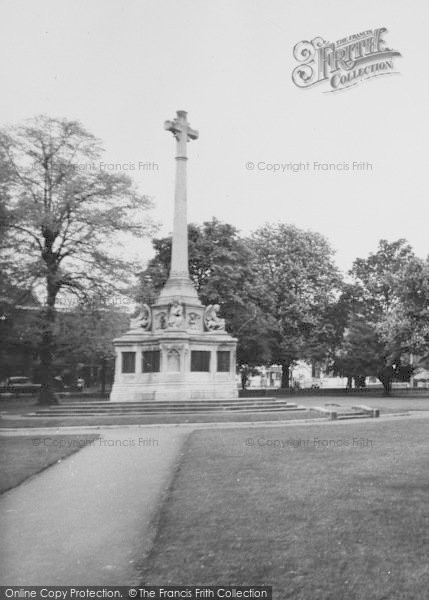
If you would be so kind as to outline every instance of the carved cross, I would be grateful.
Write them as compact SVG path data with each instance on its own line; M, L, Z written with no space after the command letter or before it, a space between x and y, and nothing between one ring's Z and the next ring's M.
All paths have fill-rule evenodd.
M186 142L198 139L199 135L198 131L191 128L187 120L187 111L177 111L177 117L172 121L165 121L164 126L165 129L172 132L177 141L178 158L186 158Z

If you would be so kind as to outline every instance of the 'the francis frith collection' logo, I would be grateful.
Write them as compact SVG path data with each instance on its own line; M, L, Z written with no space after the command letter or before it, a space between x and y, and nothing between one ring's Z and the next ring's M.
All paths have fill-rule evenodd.
M393 61L395 57L401 57L400 53L387 47L382 35L388 30L385 28L379 28L355 34L331 43L318 36L311 41L301 41L294 46L293 53L294 57L300 64L293 70L292 77L293 81L298 87L307 88L316 84L329 81L331 89L326 91L333 92L348 88L371 78L395 73Z

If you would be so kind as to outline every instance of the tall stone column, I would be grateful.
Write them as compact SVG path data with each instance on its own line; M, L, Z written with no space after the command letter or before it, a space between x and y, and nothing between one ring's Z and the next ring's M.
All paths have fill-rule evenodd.
M196 290L189 277L188 258L187 202L187 142L198 138L198 131L192 129L187 121L187 111L177 111L177 117L172 121L165 121L165 129L172 132L176 140L176 169L172 250L171 267L169 277L159 297L159 301L164 301L180 295L185 301L199 302Z
M188 264L188 246L187 221L187 136L183 126L186 122L186 112L182 111L178 111L178 117L181 127L181 131L176 136L177 143L176 166L175 193L174 220L173 230L172 251L170 278L178 278L189 277Z

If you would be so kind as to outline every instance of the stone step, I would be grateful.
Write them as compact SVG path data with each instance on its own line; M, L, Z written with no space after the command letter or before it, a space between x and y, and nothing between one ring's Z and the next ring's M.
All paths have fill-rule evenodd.
M297 407L286 407L282 406L278 407L272 406L268 407L247 407L230 409L209 407L205 408L184 408L158 409L157 408L145 409L111 410L89 410L85 411L77 410L63 410L55 409L39 411L33 411L41 415L55 412L55 414L82 414L82 415L95 413L100 414L123 414L132 413L143 414L156 413L199 412L241 412L245 411L250 412L278 411L281 410L285 411L300 410L304 410Z
M358 405L356 406L352 406L352 410L362 411L372 417L377 418L380 416L380 410L376 408L374 408L364 405Z
M271 404L261 404L225 405L208 405L204 404L192 405L179 405L161 406L157 405L143 406L104 407L97 406L95 407L50 407L38 408L37 410L42 412L48 410L55 410L59 411L63 410L71 411L90 412L94 411L101 412L110 412L121 411L119 412L134 410L140 411L155 410L160 410L164 411L181 409L192 410L207 410L211 409L218 410L239 410L253 408L267 409L270 408L287 408L291 409L297 407L297 405L291 405L280 403L275 403Z
M365 412L351 412L349 413L337 413L337 420L343 419L358 418L366 417L367 418L372 418L372 415L369 414Z
M50 412L41 414L42 413L29 413L25 415L26 417L39 418L53 417L58 418L81 417L111 417L134 416L179 415L225 414L225 411L218 411L212 410L210 411L183 411L157 412L153 411L147 412L102 413L81 413L77 412L63 413ZM293 409L289 410L283 409L278 410L268 410L262 411L248 410L238 411L233 414L275 414L296 411L304 412L306 409Z
M244 412L248 413L257 412L279 412L302 411L307 410L303 407L275 406L269 406L267 407L260 407L224 408L208 407L204 408L200 407L190 408L172 408L168 409L152 408L151 409L143 408L139 410L135 408L131 409L117 410L102 410L81 411L77 409L62 410L57 408L38 410L27 414L30 416L74 416L79 415L84 416L101 415L99 416L120 415L129 415L138 414L142 415L155 414L184 414L207 413L222 413L229 412L240 413Z
M87 412L94 411L105 411L107 412L136 410L141 411L154 410L158 411L182 409L197 410L205 410L209 409L224 410L238 410L252 408L259 408L263 409L288 407L286 408L297 408L296 404L273 400L270 402L240 402L217 401L215 402L203 401L158 403L154 402L94 403L68 404L62 404L55 406L39 407L35 410L39 412L55 410L57 411L66 410Z
M169 404L162 404L159 402L139 402L135 404L130 402L121 402L123 403L113 405L105 404L59 404L55 406L63 408L90 408L105 408L109 410L126 407L137 408L142 406L148 408L155 407L168 408L178 406L216 406L224 406L228 408L236 406L296 406L296 404L291 404L287 402L236 402L232 403L220 402L189 402L185 403L173 402ZM40 409L45 408L51 408L41 406Z
M147 400L123 402L111 402L107 401L95 402L61 402L58 404L72 406L78 405L89 406L111 406L134 405L147 405L154 404L158 405L187 404L232 404L261 403L261 404L273 402L278 403L292 403L284 399L267 398L267 399L256 398L254 399L226 400L227 399L195 399L183 401L176 401L172 400L168 401L154 400Z
M311 409L325 415L332 420L350 419L357 418L364 418L362 417L370 418L379 417L380 412L379 409L375 409L364 406L359 406L345 407L328 405L326 406L312 406Z
M95 416L177 414L216 413L232 412L237 413L294 411L306 409L295 404L284 401L273 400L269 402L249 401L222 401L156 402L90 403L70 404L37 408L27 416L47 417L52 416Z
M92 407L97 406L107 406L111 407L118 406L139 406L143 405L148 406L152 405L159 406L186 405L196 405L200 404L205 405L240 405L260 403L261 404L277 403L282 404L295 404L289 402L285 399L281 399L270 397L265 398L252 398L228 400L218 399L212 399L206 400L202 399L181 401L162 401L150 400L123 402L97 401L64 402L60 402L59 406L75 407L76 406L88 406Z
M199 412L183 412L157 413L153 412L147 413L121 413L113 415L96 413L87 413L83 415L80 413L68 413L61 415L53 412L41 415L35 413L26 415L26 417L30 417L36 419L40 419L53 417L57 419L65 419L82 417L95 418L122 417L143 417L156 416L161 417L166 415L177 416L182 416L184 417L194 415L217 415L226 414L218 411L210 410L211 411ZM280 411L276 410L255 411L249 410L244 410L239 413L233 413L236 414L248 415L261 414L266 414L268 415L289 412L284 410Z

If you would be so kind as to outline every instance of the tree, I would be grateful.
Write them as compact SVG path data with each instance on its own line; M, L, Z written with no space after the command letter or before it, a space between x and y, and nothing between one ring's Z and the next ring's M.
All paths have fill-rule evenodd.
M189 250L189 268L190 276L198 292L201 302L205 305L218 303L226 320L227 327L231 334L238 337L237 363L252 365L269 361L269 351L266 342L266 322L263 310L256 302L261 284L257 272L253 267L252 250L247 240L240 238L238 231L233 226L213 219L200 225L190 224L188 228ZM172 240L170 236L153 240L155 255L141 275L138 299L149 303L153 302L156 296L166 282L170 268Z
M103 392L107 378L110 374L114 359L113 339L128 329L129 315L122 305L103 303L97 295L83 303L58 307L54 331L56 350L53 359L54 375L61 375L68 385L75 384L80 365L91 366L93 371L98 371ZM41 331L40 322L44 309L29 290L15 288L6 277L0 280L0 336L1 340L0 353L0 380L12 375L28 375L37 383L40 379L40 370L37 365L37 357Z
M358 258L354 262L350 273L362 291L367 311L377 319L386 314L392 309L397 301L397 285L405 267L416 259L411 246L403 238L393 242L381 239L376 253L370 253L367 259Z
M386 335L386 329L400 301L400 284L404 277L404 272L414 264L416 259L411 247L405 240L401 239L394 242L380 240L377 252L371 253L367 259L356 259L350 273L355 281L349 318L345 333L343 346L337 357L336 369L349 377L360 378L370 375L377 376L383 385L385 393L389 395L394 377L402 378L409 370L403 351L391 336Z
M338 349L334 370L339 375L348 377L348 388L352 387L353 378L357 387L361 387L367 376L378 376L382 371L385 366L385 350L384 346L377 335L373 325L361 314L355 314L350 316L348 326L345 330L342 348Z
M56 301L61 294L74 294L83 299L95 290L105 295L124 291L128 277L136 266L111 251L126 234L142 236L152 233L151 224L145 215L150 206L149 200L135 189L130 178L119 172L110 172L99 168L103 150L100 142L77 122L40 116L25 124L3 130L0 134L0 159L6 175L0 186L3 204L7 205L7 214L2 217L3 226L7 225L10 234L6 250L2 249L2 259L11 272L11 258L15 264L14 277L42 294L44 309L41 323L40 356L42 385L40 396L40 403L55 403L52 366L55 347Z
M417 258L407 262L396 283L396 292L398 300L383 322L380 328L381 337L389 348L393 349L398 354L414 354L423 359L429 355L429 259L423 260Z
M331 331L332 336L326 335L327 319L335 315L334 307L338 298L341 286L341 279L333 260L333 252L325 238L319 234L301 230L291 225L283 224L266 224L254 233L250 240L254 255L254 269L260 282L258 303L266 318L268 325L268 339L271 361L282 365L282 387L289 387L289 369L296 360L303 359L316 361L324 359L329 352L329 345L333 338L334 325Z
M95 297L93 302L82 303L58 314L56 325L56 348L55 365L58 373L67 373L72 381L76 381L79 371L80 365L90 365L92 370L98 371L101 385L101 393L105 392L107 372L107 365L111 365L115 356L113 340L129 328L129 315L118 306L100 305Z
M7 377L15 375L33 375L33 366L34 358L37 354L37 342L39 331L39 320L40 304L29 289L19 288L13 285L7 273L3 273L0 281L0 381Z

